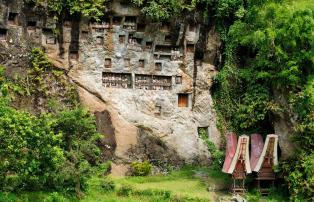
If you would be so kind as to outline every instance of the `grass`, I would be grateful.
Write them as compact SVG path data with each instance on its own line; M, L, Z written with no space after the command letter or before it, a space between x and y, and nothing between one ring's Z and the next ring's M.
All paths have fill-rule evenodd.
M102 188L102 184L105 183L103 178L95 177L92 178L89 183L89 188L81 202L134 202L148 202L193 201L216 201L217 192L208 192L207 187L213 184L225 183L229 180L227 176L218 171L213 171L207 168L187 167L179 171L175 171L165 175L159 175L143 177L115 177L111 176L107 177L107 181L113 181L115 186L114 190L106 190L111 188L109 187ZM61 194L62 193L34 192L24 192L16 194L8 193L4 193L0 194L0 202L70 202L74 202L78 201L75 197Z
M179 171L175 171L165 175L159 175L143 177L117 177L109 176L105 178L93 177L89 182L89 189L80 201L85 202L198 202L219 201L220 197L231 197L225 190L229 187L230 181L229 176L224 174L220 171L211 170L203 167L186 167ZM78 200L74 196L64 195L54 192L25 192L16 194L10 193L0 193L0 202L77 202ZM254 196L255 193L249 193L248 196L249 201L254 201L254 199L258 198L258 200L276 202L285 201L279 194L274 194L269 197ZM113 186L106 186L109 184Z
M182 170L165 175L142 177L127 177L113 178L117 185L129 185L133 187L138 190L152 189L165 190L169 191L175 195L179 197L188 198L195 198L206 201L215 201L216 197L222 194L221 189L224 189L229 180L228 176L224 174L219 171L214 171L207 168L199 168L187 167ZM214 192L207 191L207 187L211 187Z

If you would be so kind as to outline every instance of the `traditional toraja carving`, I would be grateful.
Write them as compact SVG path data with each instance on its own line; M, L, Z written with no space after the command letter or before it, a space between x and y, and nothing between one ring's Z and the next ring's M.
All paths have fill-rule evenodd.
M229 133L227 136L227 141L226 152L225 159L222 171L226 173L228 173L228 171L230 167L231 163L236 151L237 145L237 137L235 133Z
M278 165L278 157L277 153L278 143L278 135L269 135L268 134L264 145L262 136L259 134L251 134L251 155L249 158L249 137L245 135L240 136L237 143L237 138L235 133L229 133L227 137L227 144L226 155L222 171L226 173L232 174L233 180L232 193L245 192L244 182L246 175L254 171L258 173L256 179L258 184L258 188L262 194L268 193L270 184L274 185L275 175L273 170L273 166ZM240 182L237 185L237 181Z
M237 147L234 157L232 161L228 170L229 175L230 174L234 174L232 173L243 171L243 173L252 173L249 160L249 137L246 135L241 135L238 140ZM241 170L236 170L238 169L243 169Z
M253 171L257 172L257 177L256 177L258 188L262 194L267 194L269 191L269 187L274 186L274 182L276 178L276 177L275 173L273 169L274 166L278 165L278 156L277 152L278 144L278 136L273 134L269 135L267 135L266 140L257 162L256 163L255 167L253 167Z
M263 148L262 152L256 165L254 169L253 167L253 171L258 172L263 168L265 161L273 166L279 165L278 164L278 136L274 134L269 134L271 135L267 135L264 147Z
M251 169L249 159L249 136L245 135L240 136L238 141L237 144L236 150L234 150L235 142L236 137L234 133L230 133L229 136L227 144L228 152L226 156L226 160L222 171L227 173L232 174L233 182L232 188L231 189L233 193L244 193L246 190L244 184L247 173L248 174L252 172Z
M251 137L251 154L250 159L251 167L254 171L254 169L256 166L263 150L264 145L263 138L260 134L252 134Z

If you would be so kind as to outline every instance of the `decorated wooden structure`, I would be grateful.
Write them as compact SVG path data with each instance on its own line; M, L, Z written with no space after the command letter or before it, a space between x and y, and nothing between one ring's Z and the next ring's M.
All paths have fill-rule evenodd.
M263 194L268 194L270 186L274 186L275 181L276 177L275 173L273 169L274 166L278 165L278 155L277 151L278 145L278 136L273 134L269 135L267 135L266 139L265 144L263 144L263 140L260 135L253 135L252 137L251 154L251 164L252 168L257 174L256 178L257 184L259 191ZM263 145L263 149L261 151L261 149L262 144Z
M264 147L264 143L262 135L258 134L252 134L251 137L251 151L250 160L251 168L254 170L258 162Z
M240 136L236 142L237 138L235 133L229 133L227 139L227 151L223 168L223 172L227 173L232 175L233 180L233 184L232 185L231 190L233 194L238 193L243 193L246 191L245 187L245 183L246 175L250 173L251 173L251 168L249 158L249 137L245 135Z

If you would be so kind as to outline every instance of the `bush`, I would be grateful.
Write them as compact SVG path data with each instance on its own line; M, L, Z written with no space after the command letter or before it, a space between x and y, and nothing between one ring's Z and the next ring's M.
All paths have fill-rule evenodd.
M3 191L10 192L16 191L20 189L22 185L22 178L21 180L20 176L16 175L9 175L5 177L4 182L4 187L2 189Z
M62 144L63 143L62 147L64 151L67 158L66 166L64 174L69 176L68 180L69 179L72 186L74 181L75 185L70 188L74 188L76 193L78 197L82 196L82 191L86 190L88 185L87 180L91 177L92 171L92 165L97 166L101 162L100 158L101 152L98 146L96 145L98 140L103 136L98 134L96 129L96 125L95 118L88 110L79 107L72 110L65 110L56 115L56 126L54 127L55 131L63 134Z
M301 152L298 156L298 157L288 160L282 163L281 168L284 174L284 178L288 185L290 192L292 200L297 201L312 201L314 197L314 154L308 155L305 153Z
M254 190L252 191L248 193L247 192L246 198L248 202L254 202L259 201L261 197L261 193L257 190Z
M4 193L0 192L0 202L14 202L18 201L17 197L13 194L11 193Z
M133 187L129 185L123 185L118 189L117 194L119 196L129 196L131 195L133 191Z
M94 176L103 177L110 172L112 162L111 161L107 161L103 163L100 163L98 166L94 167L93 171L92 172L96 175Z
M105 178L106 179L102 179L101 181L101 185L102 191L107 192L109 192L114 191L115 187L115 186L114 182L110 180Z
M132 174L134 176L146 176L150 174L152 169L152 165L147 161L143 161L145 162L134 162L131 164Z
M56 192L54 192L50 194L49 195L44 201L45 202L68 202L68 201L65 197L60 194Z
M44 114L39 116L35 116L23 111L17 110L9 106L9 102L3 98L0 98L0 137L1 141L0 148L0 159L2 160L0 164L0 191L39 190L51 190L76 192L79 197L81 191L87 190L87 182L91 173L91 167L99 164L100 151L96 144L98 139L103 137L96 133L96 129L94 117L86 110L80 108L60 112L57 116L50 114Z
M55 124L54 119L47 115L43 115L39 117L34 116L26 112L16 110L8 106L9 103L4 101L1 97L0 102L0 137L1 141L0 148L0 159L2 159L2 163L0 165L0 190L4 189L4 188L8 190L27 189L35 190L42 189L42 187L51 188L50 181L64 164L65 157L61 147L61 141L62 135L59 133L54 133L52 128Z
M224 159L224 153L216 148L215 144L209 140L208 136L205 130L203 129L202 128L199 132L199 134L200 138L204 141L207 146L208 150L211 154L212 162L212 166L214 170L219 170L223 167L222 166Z
M164 199L170 199L171 197L171 191L165 190L160 190L148 189L144 189L146 190L141 190L133 191L133 193L134 195L143 196L160 197Z

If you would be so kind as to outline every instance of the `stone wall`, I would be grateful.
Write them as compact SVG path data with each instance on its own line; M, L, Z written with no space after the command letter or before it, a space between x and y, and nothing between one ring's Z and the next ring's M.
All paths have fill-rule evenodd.
M217 145L220 146L220 135L216 127L216 120L210 90L212 83L212 78L217 71L213 65L219 46L219 38L212 31L205 38L208 49L204 51L206 60L195 59L195 47L200 39L200 23L180 20L174 18L170 22L154 23L140 15L140 10L131 5L114 1L108 7L113 10L99 22L95 22L88 19L77 17L68 17L57 23L49 16L43 15L42 11L24 6L21 0L1 2L0 25L1 30L5 30L5 36L0 37L1 47L11 50L18 46L25 46L25 52L29 51L29 47L42 46L48 56L56 67L64 69L71 80L77 85L81 103L96 113L98 127L101 132L108 133L108 141L102 142L111 148L105 154L112 155L117 167L135 160L143 160L154 157L161 161L170 159L169 163L192 163L203 164L209 162L210 156L205 145L198 135L198 127L206 128L210 139ZM19 55L0 61L7 65ZM57 27L61 28L58 38L55 33Z

